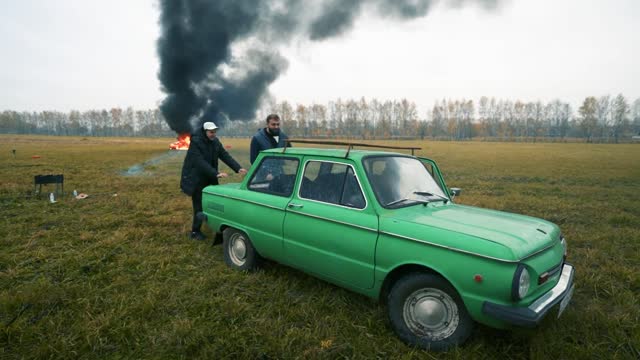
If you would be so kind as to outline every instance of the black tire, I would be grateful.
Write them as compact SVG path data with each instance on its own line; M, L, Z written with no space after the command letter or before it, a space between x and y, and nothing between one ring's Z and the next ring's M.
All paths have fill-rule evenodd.
M245 233L233 228L228 228L223 231L223 251L225 263L230 267L237 270L241 270L251 271L258 268L261 260L259 255L253 246L249 238Z
M441 351L462 344L470 335L474 324L456 290L444 279L437 275L422 273L413 273L400 278L393 286L388 297L388 313L391 324L398 337L407 344L429 350Z

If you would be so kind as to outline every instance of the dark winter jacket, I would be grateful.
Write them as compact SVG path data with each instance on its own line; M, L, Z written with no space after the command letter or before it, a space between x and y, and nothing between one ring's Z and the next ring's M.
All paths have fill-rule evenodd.
M266 128L262 128L253 136L251 141L250 148L250 163L254 164L253 163L257 157L260 151L275 148L281 148L286 146L286 141L288 138L284 132L280 131L279 138L277 144L274 137L267 133Z
M218 158L236 172L241 169L241 165L237 163L225 149L216 136L212 141L205 135L204 131L200 131L199 133L192 135L190 145L183 164L180 187L182 191L190 196L196 191L201 191L205 186L218 184Z

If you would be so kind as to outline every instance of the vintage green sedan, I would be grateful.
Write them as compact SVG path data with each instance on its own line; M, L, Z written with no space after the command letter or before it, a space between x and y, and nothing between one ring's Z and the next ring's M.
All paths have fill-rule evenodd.
M262 151L243 182L206 187L203 191L203 210L209 226L222 236L225 262L236 270L253 270L266 258L300 270L337 285L382 301L387 305L390 324L400 339L409 344L427 349L442 350L462 343L468 338L475 322L498 328L535 326L552 310L558 317L568 304L574 289L574 268L566 262L567 244L557 225L538 218L456 204L453 199L461 190L447 187L439 168L433 160L406 154L379 150L355 150L367 144L333 143L333 149L297 147Z

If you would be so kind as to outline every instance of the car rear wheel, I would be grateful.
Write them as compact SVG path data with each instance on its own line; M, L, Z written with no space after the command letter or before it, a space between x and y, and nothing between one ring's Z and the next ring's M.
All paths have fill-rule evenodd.
M404 276L396 282L389 293L388 310L391 325L400 339L410 345L432 350L444 350L463 343L471 333L473 322L455 289L444 279L436 275L420 273L415 273Z
M225 263L230 267L237 270L246 270L250 271L255 269L258 267L260 259L249 238L244 232L231 228L226 228L223 233L223 250Z

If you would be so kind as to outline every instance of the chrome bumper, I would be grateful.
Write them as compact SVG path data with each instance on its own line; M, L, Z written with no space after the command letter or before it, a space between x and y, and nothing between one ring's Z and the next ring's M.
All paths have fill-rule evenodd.
M544 294L527 307L515 307L497 304L489 302L484 302L482 308L482 312L489 316L517 326L530 327L534 327L542 320L552 307L559 303L567 296L571 296L574 284L574 268L569 264L564 264L558 283L550 290Z

